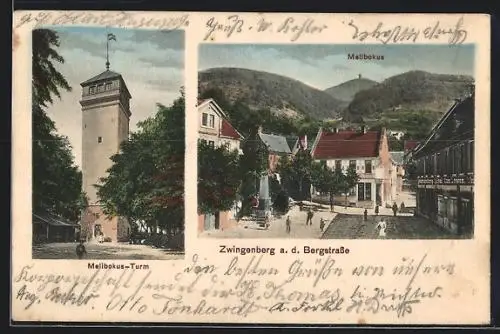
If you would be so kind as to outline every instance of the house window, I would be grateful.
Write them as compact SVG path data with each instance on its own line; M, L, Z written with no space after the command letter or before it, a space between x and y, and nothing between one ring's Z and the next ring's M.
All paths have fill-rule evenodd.
M442 157L441 153L437 153L436 155L437 169L437 175L440 175L442 170L442 161L441 157Z
M467 151L466 153L467 148L466 144L461 144L460 147L460 173L463 173L468 171L467 160Z
M335 160L335 169L340 171L342 168L341 164L341 160Z
M357 169L356 168L356 160L350 160L349 163L349 168Z
M208 141L209 146L213 148L214 148L215 144L215 142L213 141Z
M372 199L372 184L370 183L358 183L358 201L371 201Z
M448 175L452 173L451 172L452 167L450 161L450 157L451 157L449 149L445 149L444 154L444 158L445 162L444 167L444 175Z
M110 82L106 83L105 88L105 90L111 90L112 86L112 84L113 83Z
M100 92L102 92L104 89L104 85L103 84L99 84L97 87L97 91Z
M470 171L473 172L474 170L474 141L470 141Z
M214 128L215 126L215 116L207 113L203 113L202 116L202 125L206 127Z
M446 199L444 196L438 195L438 215L445 217L447 216L447 210Z
M89 94L95 94L96 92L96 88L95 86L91 86L90 88L89 86Z
M365 173L369 173L368 174L372 173L372 161L370 160L365 160Z
M203 139L200 140L201 143L206 145L207 144L207 140Z
M365 200L367 201L371 201L372 197L371 196L371 183L365 183Z
M97 139L98 144L99 143L102 143L102 138L100 135Z
M456 220L458 214L457 205L457 199L455 198L450 198L448 201L448 205L447 212L448 216L447 217L452 220Z

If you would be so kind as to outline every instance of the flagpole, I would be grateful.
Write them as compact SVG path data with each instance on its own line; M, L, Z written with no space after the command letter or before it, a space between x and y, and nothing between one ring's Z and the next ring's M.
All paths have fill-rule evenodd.
M109 59L109 36L110 35L106 34L106 70L109 70L109 64L110 66Z

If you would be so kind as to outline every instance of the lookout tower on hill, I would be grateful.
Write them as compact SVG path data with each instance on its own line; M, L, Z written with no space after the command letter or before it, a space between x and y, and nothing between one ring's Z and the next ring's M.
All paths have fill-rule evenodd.
M124 217L107 217L101 209L95 185L100 183L100 178L105 177L108 169L112 166L111 156L119 152L120 144L129 138L129 123L131 114L130 103L131 95L122 76L118 73L109 70L109 58L107 61L105 71L81 83L82 91L81 107L82 113L82 187L88 197L89 206L82 218L82 238L89 240L95 239L101 235L115 242L128 240L130 233L130 225Z

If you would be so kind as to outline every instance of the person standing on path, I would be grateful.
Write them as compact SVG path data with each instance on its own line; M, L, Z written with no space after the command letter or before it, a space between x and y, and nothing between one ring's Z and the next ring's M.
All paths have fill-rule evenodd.
M287 234L290 234L291 230L291 221L289 216L287 216L286 223L286 230Z
M87 254L86 249L83 243L83 240L80 240L80 241L76 248L76 253L79 259L82 259L84 255L86 255Z
M395 217L396 217L398 209L398 207L396 203L395 201L392 207L392 209L394 216Z
M322 233L325 226L325 221L322 217L320 220L320 230Z
M383 239L384 238L386 237L386 233L387 225L385 221L386 220L382 220L377 224L376 228L378 229L378 237Z
M312 219L314 214L313 213L311 209L309 209L307 213L306 227L308 225L312 225Z
M375 207L375 215L378 216L379 212L379 207L377 204Z
M367 218L368 212L366 208L364 211L364 221L367 221Z

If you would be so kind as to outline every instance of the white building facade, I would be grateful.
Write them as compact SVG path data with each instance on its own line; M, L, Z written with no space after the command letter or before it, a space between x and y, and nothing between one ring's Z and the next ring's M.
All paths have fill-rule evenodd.
M199 102L198 106L199 124L198 130L199 140L207 143L215 147L224 146L231 150L238 150L241 154L240 143L243 137L230 123L225 113L217 104L213 99L208 99Z

